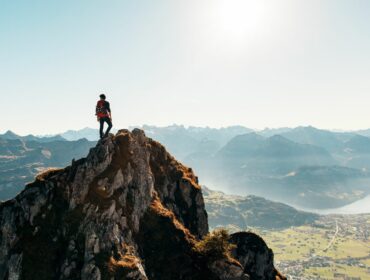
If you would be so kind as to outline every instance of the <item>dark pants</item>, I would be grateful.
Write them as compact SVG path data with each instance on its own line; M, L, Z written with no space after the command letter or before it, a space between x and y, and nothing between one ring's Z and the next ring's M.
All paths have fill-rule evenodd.
M109 132L110 131L112 127L112 123L110 118L108 117L104 117L100 118L100 138L107 137ZM104 122L106 122L108 125L108 127L105 133L103 133L104 126Z

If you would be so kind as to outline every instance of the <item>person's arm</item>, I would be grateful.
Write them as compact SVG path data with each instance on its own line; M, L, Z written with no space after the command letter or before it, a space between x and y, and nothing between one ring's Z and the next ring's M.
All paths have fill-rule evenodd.
M110 107L110 103L108 102L106 102L105 105L106 105L106 109L109 114L110 119L112 120L112 115Z
M95 114L97 118L97 120L98 122L100 118L98 116L98 104L97 102L96 109L96 113Z

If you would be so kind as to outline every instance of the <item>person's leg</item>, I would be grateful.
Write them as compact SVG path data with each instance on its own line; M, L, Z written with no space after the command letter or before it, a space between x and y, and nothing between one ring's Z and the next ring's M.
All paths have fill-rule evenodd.
M110 119L111 118L106 118L106 122L108 125L108 127L105 133L105 137L107 137L108 136L110 131L112 127L112 123Z
M100 118L100 130L99 131L100 135L100 139L102 139L104 134L103 135L104 122L104 118Z

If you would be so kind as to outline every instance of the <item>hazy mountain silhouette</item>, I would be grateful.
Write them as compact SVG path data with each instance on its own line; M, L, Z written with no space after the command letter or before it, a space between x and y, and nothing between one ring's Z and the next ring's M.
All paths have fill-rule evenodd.
M231 140L215 155L214 160L220 164L221 169L226 171L233 175L244 174L259 175L263 174L267 176L280 175L284 175L301 166L306 165L332 165L337 163L326 150L322 148L310 145L296 143L278 135L267 138L261 136L254 133L237 136Z
M333 164L334 162L329 153L324 149L313 145L303 144L293 142L282 136L277 135L267 138L265 138L255 133L249 133L251 134L240 135L235 137L231 140L218 152L216 156L227 158L232 157L237 157L241 158L248 157L256 157L261 158L265 157L269 158L294 157L310 157L314 158L319 157L323 160ZM315 165L320 162L315 160Z
M89 128L88 127L78 130L69 130L65 132L60 134L62 137L70 141L74 141L85 138L86 139L90 141L95 141L99 140L99 130L97 129Z
M370 129L365 129L367 130L360 130L355 132L355 133L363 136L370 137Z
M341 160L343 165L346 166L363 170L367 170L370 171L370 138L364 136L356 135L344 144L344 148L342 152L335 155Z
M293 128L284 127L282 128L266 128L262 130L255 132L262 136L266 137L270 137L275 135L279 135L283 133L291 131Z
M232 138L237 135L250 132L253 130L240 126L232 126L223 128L195 127L193 126L187 127L180 125L174 125L162 127L146 125L139 127L144 130L147 135L163 143L171 153L175 154L180 159L182 159L190 154L194 152L198 152L202 150L206 150L210 152L215 152ZM68 140L73 141L84 138L88 139L90 141L97 141L99 133L97 129L89 128L88 127L78 130L69 130L59 135Z
M59 135L51 136L38 137L33 135L22 136L18 135L13 132L9 130L3 134L0 134L0 138L3 139L8 140L12 140L19 139L29 141L43 142L62 141L66 141L66 139Z
M310 126L308 127L298 127L292 130L280 134L290 140L298 143L314 145L319 147L323 147L329 151L336 151L341 149L344 143L337 137L336 133L330 131L318 129Z
M210 185L214 184L236 194L254 194L273 199L312 208L327 208L341 206L361 198L370 192L368 185L370 181L369 173L361 170L339 166L344 162L343 158L334 157L325 148L307 144L296 143L280 135L276 135L268 138L254 133L236 136L216 153L212 155L205 153L195 153L186 158L185 162L193 166L203 179L203 183Z
M165 127L160 127L144 125L142 128L148 136L158 140L165 145L170 152L175 154L179 159L183 159L193 153L203 152L210 153L214 153L231 139L237 135L253 131L252 130L241 126L233 126L219 129L206 127L186 127L178 125L174 125Z
M282 201L310 207L332 207L346 204L362 197L370 192L368 188L364 188L368 179L367 170L370 170L370 138L358 135L353 132L339 132L322 130L310 127L267 129L254 134L251 129L240 126L229 127L217 129L206 127L185 127L178 124L166 127L144 126L147 135L163 143L176 157L193 166L202 179L202 183L210 185L217 183L217 187L239 194L255 194ZM36 171L28 166L42 162L41 166L54 165L59 166L67 160L69 153L63 160L64 147L58 142L67 142L64 138L68 140L81 138L96 139L98 135L97 129L86 128L81 130L64 132L61 136L50 137L20 136L10 131L2 135L2 139L22 140L20 142L4 143L0 146L2 170L8 170L10 165L18 166L17 176L20 176L19 168L24 168L24 172L33 176ZM50 150L45 146L42 155L40 148L33 147L29 142L44 143L54 143L53 158L47 160ZM361 176L356 175L353 168L360 172ZM16 157L16 160L9 160L10 157ZM342 172L346 176L339 176ZM60 152L56 149L60 146Z
M90 142L85 139L74 141L55 141L47 142L29 141L21 139L5 139L0 136L0 200L4 200L12 197L22 190L25 184L33 179L35 175L46 168L53 167L61 167L70 163L72 158L78 158L86 155L90 148L95 145L95 142Z
M338 166L308 166L301 167L293 172L275 181L276 188L275 197L282 201L289 201L289 203L310 208L333 208L342 206L353 202L360 199L369 194L370 173L362 170Z
M370 138L364 136L358 135L356 135L344 144L345 148L350 150L349 152L357 154L370 154Z

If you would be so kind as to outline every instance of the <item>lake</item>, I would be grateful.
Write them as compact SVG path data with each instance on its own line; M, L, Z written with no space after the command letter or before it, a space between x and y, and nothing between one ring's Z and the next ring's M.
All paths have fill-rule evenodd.
M370 195L368 195L368 196L362 199L347 205L339 208L323 209L317 209L303 208L295 206L294 207L299 210L311 212L324 215L327 214L359 214L370 213Z

